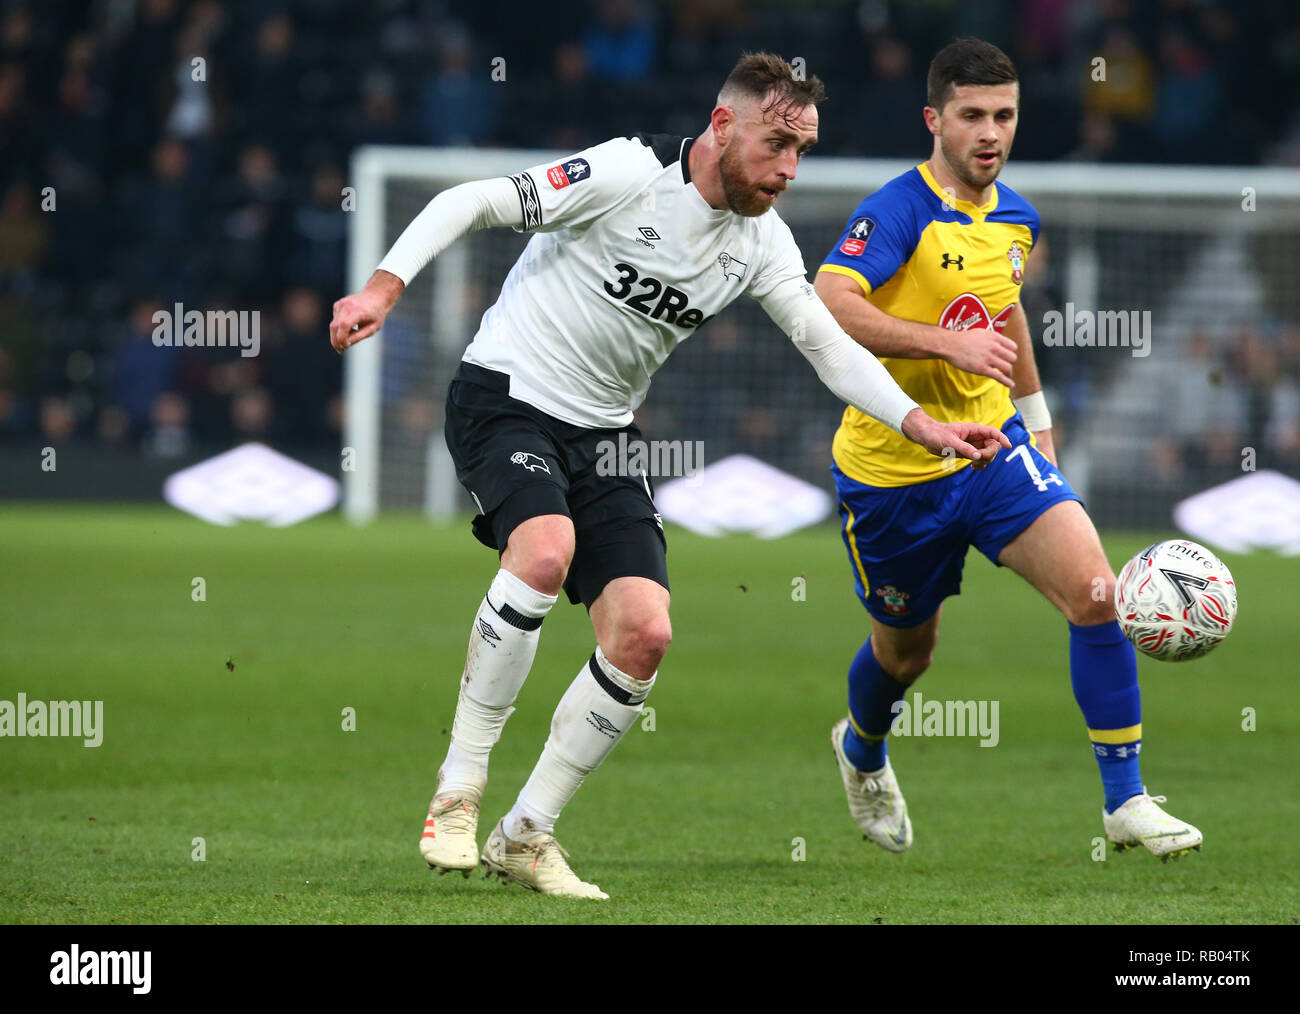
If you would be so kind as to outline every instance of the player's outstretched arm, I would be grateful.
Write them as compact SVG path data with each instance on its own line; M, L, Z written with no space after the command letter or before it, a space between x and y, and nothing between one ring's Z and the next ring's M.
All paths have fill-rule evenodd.
M792 278L777 285L759 301L768 314L812 364L825 385L841 399L941 457L961 456L974 462L973 468L982 468L992 460L999 446L1010 449L1010 441L999 429L972 423L940 423L930 417L902 390L875 356L848 337L811 286L801 278Z
M815 283L817 293L849 336L876 356L913 359L926 358L944 359L956 368L995 379L1008 386L1012 386L1012 372L1017 361L1017 342L993 329L977 328L961 331L952 331L933 325L900 319L882 311L867 300L862 288L855 279L835 272L823 271L818 273Z
M461 236L487 227L507 225L519 228L524 222L516 185L507 176L457 185L436 195L403 232L362 291L345 297L334 304L334 316L330 325L330 342L338 353L377 332L406 285L438 254Z

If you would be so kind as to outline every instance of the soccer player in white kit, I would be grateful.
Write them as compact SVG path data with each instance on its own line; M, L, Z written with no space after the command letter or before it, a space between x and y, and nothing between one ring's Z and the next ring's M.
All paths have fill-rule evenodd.
M958 454L982 468L1008 440L993 427L964 423L938 424L901 390L875 358L843 332L810 285L791 231L770 208L796 175L798 161L817 140L820 80L800 80L783 58L761 52L744 56L725 81L705 132L696 138L639 135L610 140L564 159L506 177L462 184L438 194L404 231L362 291L335 302L330 341L338 352L375 333L411 278L455 239L480 228L506 225L533 235L466 351L447 395L447 441L460 480L478 504L474 535L500 553L501 565L474 617L448 753L440 768L419 849L430 868L468 873L478 866L545 894L602 899L608 895L575 875L552 831L565 804L639 716L671 638L665 540L646 477L598 475L598 442L639 437L632 414L646 396L651 377L675 346L742 293L755 297L837 396L937 455ZM597 646L559 702L540 758L509 813L496 824L479 858L476 824L490 756L535 658L541 624L562 590L589 609Z

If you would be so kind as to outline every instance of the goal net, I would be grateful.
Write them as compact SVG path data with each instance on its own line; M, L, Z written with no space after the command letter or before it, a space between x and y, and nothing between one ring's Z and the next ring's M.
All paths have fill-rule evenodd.
M1023 298L1050 407L1063 470L1103 526L1168 527L1173 503L1197 490L1254 469L1272 468L1300 476L1300 175L1283 169L1018 164L1013 161L1001 178L1037 206L1042 220L1041 238L1026 270ZM443 398L459 359L529 236L494 228L459 240L413 280L380 334L347 352L344 513L365 522L381 510L414 510L438 518L474 509L457 482L442 436ZM742 297L679 347L656 377L636 420L648 440L702 441L707 464L739 451L829 490L830 443L844 406L821 385L811 367L752 300ZM350 226L349 289L359 289L400 233L437 192L466 180L505 175L568 152L368 147L357 150L351 167L357 202ZM810 273L821 263L858 201L914 162L813 158L802 165L778 212L791 227Z

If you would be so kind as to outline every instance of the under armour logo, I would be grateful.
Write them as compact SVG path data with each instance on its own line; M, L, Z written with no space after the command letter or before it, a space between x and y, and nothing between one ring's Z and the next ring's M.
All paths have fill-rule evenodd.
M941 265L942 268L947 269L951 263L956 266L959 271L964 270L963 263L964 255L959 255L952 259L946 251L943 255L944 260Z

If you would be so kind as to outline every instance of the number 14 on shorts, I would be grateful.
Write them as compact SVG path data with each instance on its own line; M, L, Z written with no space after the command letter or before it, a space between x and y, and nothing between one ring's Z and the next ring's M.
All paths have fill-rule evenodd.
M1047 492L1049 482L1060 486L1065 485L1058 473L1052 472L1044 478L1030 453L1030 444L1019 444L1010 453L1009 458L1019 457L1022 461L1032 482L1040 492Z

